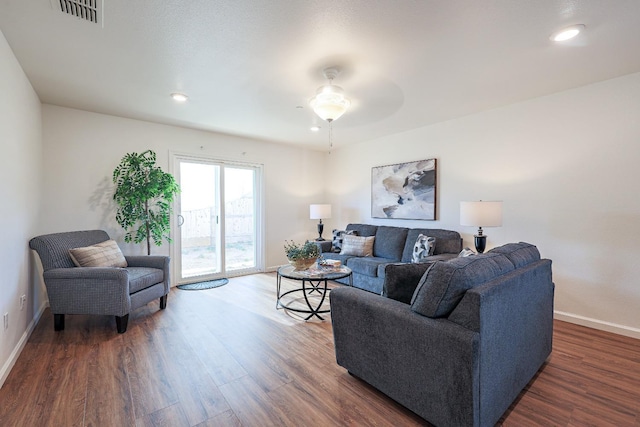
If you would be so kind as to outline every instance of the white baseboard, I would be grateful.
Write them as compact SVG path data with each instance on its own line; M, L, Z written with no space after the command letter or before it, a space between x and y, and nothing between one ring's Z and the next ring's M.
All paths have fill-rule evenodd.
M554 318L560 320L592 328L634 338L640 339L640 329L613 323L599 320L565 312L559 311L554 311Z
M9 358L0 371L0 388L2 387L11 370L15 364L37 324L44 311L48 306L48 301L44 301L35 316L29 324L18 343L12 352Z

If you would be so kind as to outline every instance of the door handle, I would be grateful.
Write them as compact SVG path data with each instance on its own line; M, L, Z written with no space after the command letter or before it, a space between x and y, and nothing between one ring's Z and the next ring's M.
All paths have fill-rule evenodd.
M181 215L179 214L177 215L178 219L178 227L181 227L184 223L184 217Z

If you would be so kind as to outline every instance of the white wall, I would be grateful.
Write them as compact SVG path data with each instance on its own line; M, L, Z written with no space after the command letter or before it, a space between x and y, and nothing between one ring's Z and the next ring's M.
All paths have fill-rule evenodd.
M42 227L47 232L52 232L98 228L104 229L118 241L125 254L145 253L144 246L123 243L124 230L115 222L115 208L111 199L113 193L112 172L126 153L152 149L157 153L159 166L168 171L170 152L204 154L223 159L240 161L264 165L264 180L266 260L265 265L267 269L286 263L283 247L285 239L302 240L315 237L315 222L309 219L308 204L322 202L324 185L319 176L322 170L323 154L309 150L244 138L134 120L43 104L44 178ZM160 248L154 247L151 253L170 254L169 244Z
M526 241L537 245L543 256L552 259L556 290L555 307L558 318L640 338L640 265L637 241L640 236L640 73L638 73L391 136L336 150L328 164L328 198L333 205L334 216L327 228L341 227L356 221L403 226L430 226L461 231L467 246L473 247L473 228L459 226L459 202L469 200L504 200L504 227L485 229L490 247L514 241ZM372 220L370 216L370 167L427 158L438 158L438 220L434 222L391 220Z
M0 385L2 385L43 308L45 296L42 289L33 277L30 267L28 241L36 232L39 207L42 162L41 153L41 105L39 100L7 43L4 35L0 32L0 114L0 145L2 149L0 157L0 200L2 204L0 227L2 239L0 246L0 344ZM9 313L9 328L4 330L3 317L5 313ZM19 304L21 295L26 295L27 300L22 311Z

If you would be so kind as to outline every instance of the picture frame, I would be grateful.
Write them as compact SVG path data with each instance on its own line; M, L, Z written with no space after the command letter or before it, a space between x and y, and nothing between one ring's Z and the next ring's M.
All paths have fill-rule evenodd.
M424 220L436 220L437 186L437 158L372 167L371 202L371 218Z

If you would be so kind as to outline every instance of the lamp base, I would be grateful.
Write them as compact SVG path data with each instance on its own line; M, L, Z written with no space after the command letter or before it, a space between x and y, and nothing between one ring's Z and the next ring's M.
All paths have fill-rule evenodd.
M475 246L477 253L482 254L484 251L486 247L486 236L484 235L474 235Z
M326 239L322 238L323 228L324 230L324 225L321 220L317 226L317 230L319 235L319 237L314 240L319 241L326 241L324 240Z

